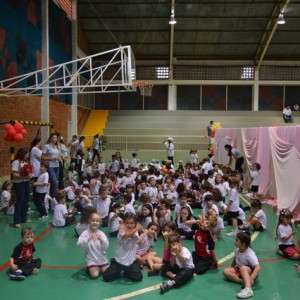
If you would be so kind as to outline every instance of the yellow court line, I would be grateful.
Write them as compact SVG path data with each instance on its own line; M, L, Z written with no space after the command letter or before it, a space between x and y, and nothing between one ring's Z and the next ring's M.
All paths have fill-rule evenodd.
M143 294L151 291L156 290L160 288L160 283L155 285L142 289L129 293L114 297L103 299L106 300L120 300L125 299ZM221 264L230 259L234 257L234 252L231 253L219 260L218 259L218 264ZM256 238L258 236L259 232L256 231L251 237L251 242L253 242Z
M250 206L250 203L243 195L239 194L239 195L245 203L249 206Z

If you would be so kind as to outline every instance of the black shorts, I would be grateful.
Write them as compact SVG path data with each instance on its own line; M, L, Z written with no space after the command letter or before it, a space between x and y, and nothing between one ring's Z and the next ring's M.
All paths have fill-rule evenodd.
M239 216L239 212L238 211L232 212L234 211L228 211L227 213L228 219L237 218Z
M252 185L251 187L251 191L254 192L258 192L258 188L260 187Z

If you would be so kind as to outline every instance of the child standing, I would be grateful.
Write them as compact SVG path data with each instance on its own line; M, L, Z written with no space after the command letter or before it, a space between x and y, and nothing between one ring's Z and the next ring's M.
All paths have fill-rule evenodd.
M281 255L283 255L292 260L299 260L300 258L300 250L295 244L294 240L294 236L296 233L291 223L292 216L292 212L288 210L284 209L283 208L280 212L279 218L276 230L279 249L278 248L276 252Z
M137 223L137 219L135 215L130 213L126 213L123 220L124 224L120 229L118 235L118 242L115 257L111 259L111 263L107 270L104 272L103 277L104 281L110 282L119 278L121 272L124 272L124 276L129 279L137 282L143 280L143 275L140 269L140 267L136 259L136 243L138 239L138 230L140 229Z
M251 169L250 168L250 172L252 179L251 186L252 196L254 199L258 197L258 192L260 181L260 173L261 165L258 163L254 163Z
M232 224L232 230L231 232L226 234L227 236L234 237L236 236L238 232L238 227L237 229L238 224L238 220L237 219L239 215L239 209L240 203L238 191L238 187L239 183L238 179L234 177L230 179L229 183L230 185L229 200L228 204L227 211L228 220L231 220Z
M163 282L160 286L160 293L162 294L174 287L178 287L183 285L193 278L194 269L194 265L191 253L187 248L183 246L181 242L181 238L179 234L176 233L169 236L169 241L171 252L170 264L163 265L161 271L163 276L170 278L167 282Z
M251 208L253 212L250 215L247 222L241 226L240 225L240 229L246 229L250 227L250 225L252 226L255 231L263 231L267 229L267 221L266 216L262 209L262 203L258 200L253 200L251 203Z
M249 234L242 232L236 234L235 246L238 248L234 251L235 255L234 259L230 268L224 269L223 273L225 278L233 282L242 284L244 287L237 295L238 299L239 298L245 299L253 296L253 292L252 287L255 281L259 274L260 270L260 266L256 255L254 251L250 248L251 239Z
M38 273L41 266L41 259L38 258L36 259L33 258L33 253L35 252L35 248L33 243L34 237L34 232L32 228L28 227L22 229L21 234L22 241L19 245L15 247L13 253L10 258L10 265L11 271L10 278L17 280L24 280L27 276L31 275L35 275Z
M2 187L1 198L0 207L4 213L7 213L9 207L9 203L11 198L11 193L12 185L11 181L6 180L3 184Z
M77 245L85 250L86 256L86 264L90 275L92 279L98 279L100 271L105 272L108 267L108 262L105 251L109 247L109 242L106 236L103 232L98 229L101 224L101 217L96 213L92 213L90 217L89 224L89 228L83 232L80 236L78 240Z
M40 173L37 179L37 181L33 183L33 186L36 187L36 191L34 194L34 202L40 215L38 219L41 220L47 219L48 217L45 206L45 197L47 193L49 185L49 175L47 171L48 166L44 161L40 162Z

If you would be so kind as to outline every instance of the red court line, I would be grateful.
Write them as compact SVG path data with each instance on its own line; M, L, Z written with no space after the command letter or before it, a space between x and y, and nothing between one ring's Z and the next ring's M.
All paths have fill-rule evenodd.
M54 227L50 226L48 227L40 234L34 239L33 243L36 243L38 241L47 233ZM10 262L9 260L6 262L1 266L0 267L0 272L1 272L5 269L10 266Z

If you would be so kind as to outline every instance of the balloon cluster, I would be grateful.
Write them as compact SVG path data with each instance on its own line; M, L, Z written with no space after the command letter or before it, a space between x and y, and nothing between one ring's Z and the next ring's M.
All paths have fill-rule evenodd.
M217 129L222 128L220 123L216 122L214 122L211 127L212 127L211 137L210 144L211 144L210 149L210 154L213 155L214 155L215 149L215 145L214 140L216 132Z
M10 142L20 143L27 134L27 131L20 122L16 122L12 125L13 124L9 123L4 124L4 128L6 132L6 136L4 138L5 141Z

